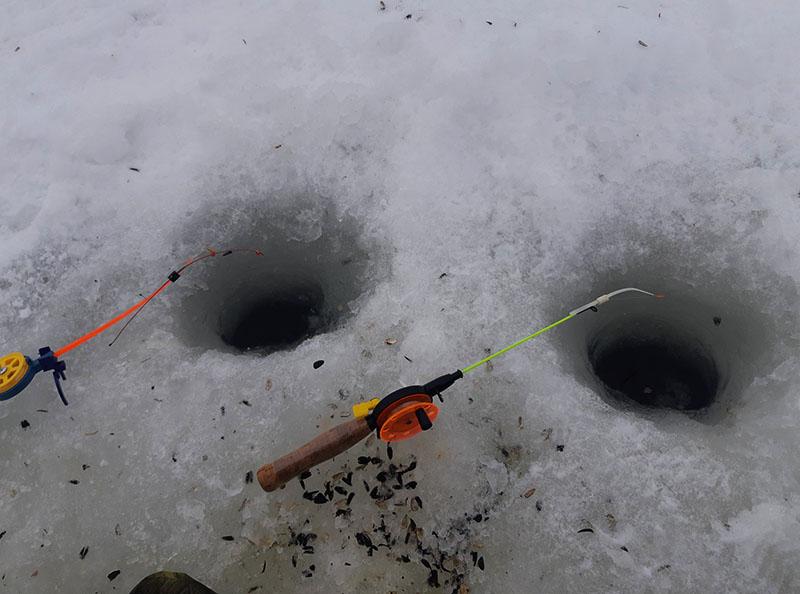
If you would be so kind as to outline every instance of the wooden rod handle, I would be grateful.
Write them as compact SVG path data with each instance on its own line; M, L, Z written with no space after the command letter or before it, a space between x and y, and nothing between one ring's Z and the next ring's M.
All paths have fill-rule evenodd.
M274 491L296 476L313 467L345 451L368 436L371 430L365 418L352 420L334 427L326 431L294 451L260 468L257 473L258 480L263 489L268 492Z

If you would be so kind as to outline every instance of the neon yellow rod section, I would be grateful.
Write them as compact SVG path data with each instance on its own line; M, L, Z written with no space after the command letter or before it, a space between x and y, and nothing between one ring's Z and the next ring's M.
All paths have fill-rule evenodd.
M461 370L463 374L465 374L501 355L544 333L553 328L565 322L575 316L575 314L570 314L560 320L526 337L479 361Z

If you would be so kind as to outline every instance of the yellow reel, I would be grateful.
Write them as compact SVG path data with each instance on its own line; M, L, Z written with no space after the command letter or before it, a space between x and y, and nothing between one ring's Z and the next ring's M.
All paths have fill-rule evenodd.
M25 377L29 370L29 365L25 356L19 352L6 355L0 358L0 395L11 390L20 383L21 380Z

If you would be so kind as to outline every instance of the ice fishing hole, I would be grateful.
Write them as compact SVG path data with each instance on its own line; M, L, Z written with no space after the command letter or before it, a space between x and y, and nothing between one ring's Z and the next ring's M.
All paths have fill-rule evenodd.
M386 271L384 251L365 238L357 220L335 213L329 204L307 195L288 198L230 206L223 211L210 210L198 215L190 222L184 243L197 243L197 229L204 229L218 246L258 248L264 255L243 252L212 259L205 266L193 268L184 285L175 285L185 294L179 305L176 331L188 345L263 356L276 351L293 349L311 337L335 330L355 312L360 299L372 289Z
M696 338L668 327L666 321L641 319L637 320L627 320L625 325L611 324L592 337L588 346L589 361L594 373L611 397L649 407L674 409L688 411L704 409L713 403L718 393L720 381L717 365L706 347Z
M563 372L599 397L586 406L608 406L669 425L685 423L684 417L703 424L724 426L737 421L738 410L760 403L769 407L778 389L783 393L793 388L788 376L773 375L797 352L799 295L796 279L774 270L773 238L755 230L736 231L708 205L724 199L738 200L739 188L713 182L714 173L699 169L655 165L636 172L634 177L608 190L617 196L617 206L600 216L582 238L563 237L564 260L558 260L558 271L575 270L571 276L558 273L559 282L544 318L558 320L564 311L622 287L635 287L667 295L659 300L640 294L623 294L547 334L554 345ZM679 195L691 205L688 211L658 210Z
M571 302L578 303L621 287L634 286L666 293L666 298L659 300L640 295L620 295L594 311L583 313L550 338L559 345L564 369L611 407L658 419L669 413L685 414L697 422L719 424L746 399L752 398L753 379L766 376L784 358L777 346L797 325L782 312L793 312L796 290L780 277L768 276L751 281L727 271L721 280L716 277L713 270L706 270L701 280L690 279L693 283L678 278L681 273L656 262L649 262L641 268L630 267L625 274L608 273L589 289L578 287ZM744 286L746 282L757 282L760 287L776 287L773 294L762 290L731 292L731 286Z

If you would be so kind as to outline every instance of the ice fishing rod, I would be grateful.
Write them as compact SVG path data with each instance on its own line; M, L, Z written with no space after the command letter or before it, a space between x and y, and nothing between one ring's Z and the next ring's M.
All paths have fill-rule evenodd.
M353 405L353 419L329 429L296 450L261 467L256 475L263 490L270 492L282 486L294 477L356 445L374 430L381 441L392 442L407 439L431 428L440 410L433 400L435 396L443 403L441 393L467 374L497 357L568 321L587 311L598 311L598 307L618 295L630 292L638 293L661 299L664 295L630 287L621 289L602 295L589 303L572 310L563 318L462 369L441 376L423 385L414 385L403 387L381 398L376 398Z
M112 346L147 304L172 284L176 282L187 269L197 263L218 256L226 256L239 252L253 253L258 256L264 255L260 250L245 248L230 249L219 251L208 248L203 254L186 260L180 267L172 271L157 289L137 303L118 315L54 352L49 346L39 348L39 358L33 359L20 352L10 353L0 358L0 401L9 400L24 390L39 372L52 371L57 391L64 405L68 405L61 383L65 378L66 363L60 357L94 338L126 318L129 318L108 345Z

